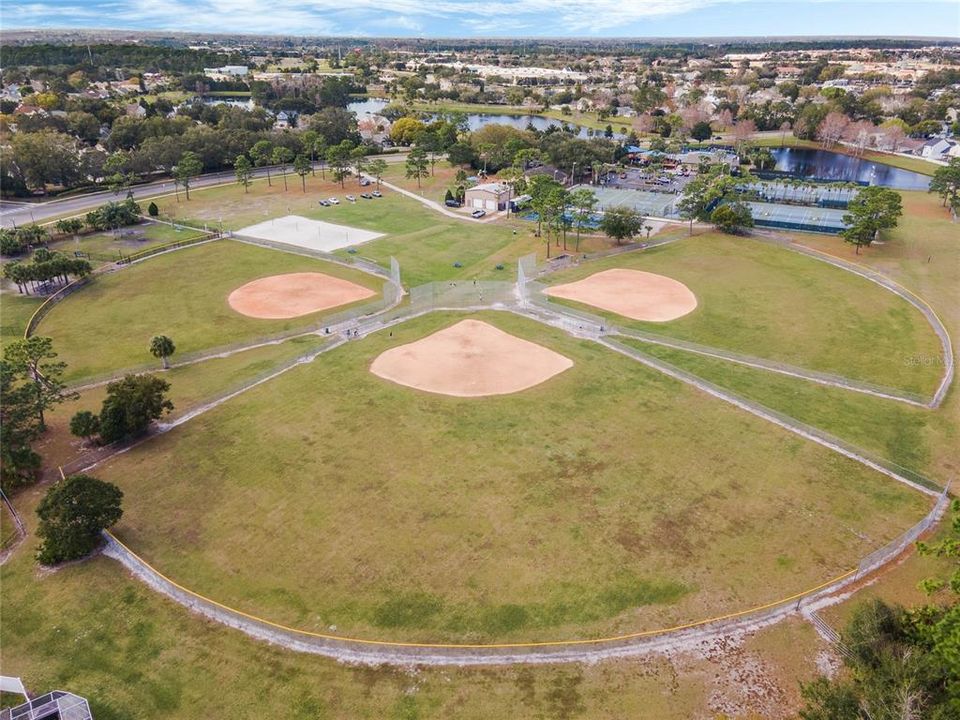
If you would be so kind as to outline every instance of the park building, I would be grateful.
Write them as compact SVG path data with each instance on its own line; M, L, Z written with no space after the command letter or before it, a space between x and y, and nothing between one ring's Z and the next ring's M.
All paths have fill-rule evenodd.
M505 210L512 197L512 190L510 186L502 183L483 183L465 190L465 207L490 211Z

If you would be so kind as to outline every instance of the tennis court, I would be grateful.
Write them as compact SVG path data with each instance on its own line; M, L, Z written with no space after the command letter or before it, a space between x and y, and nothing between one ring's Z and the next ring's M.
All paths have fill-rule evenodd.
M748 190L757 192L764 201L775 202L799 203L807 205L815 205L832 208L845 208L849 203L860 191L860 187L850 187L842 183L819 185L796 182L760 182L743 186Z
M750 208L755 224L760 226L821 233L837 234L846 227L842 219L846 212L842 210L820 207L806 207L773 203L745 202Z
M632 207L645 216L664 217L677 217L675 205L678 196L671 194L659 193L637 190L619 189L586 185L578 185L570 188L571 191L582 188L589 189L597 196L601 210L617 206L625 206Z

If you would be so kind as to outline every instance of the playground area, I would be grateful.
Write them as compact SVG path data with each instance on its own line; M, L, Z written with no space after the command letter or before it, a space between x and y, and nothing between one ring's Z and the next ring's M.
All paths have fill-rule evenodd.
M284 244L315 251L327 252L368 242L382 237L382 233L311 219L296 215L286 215L239 229L235 234Z

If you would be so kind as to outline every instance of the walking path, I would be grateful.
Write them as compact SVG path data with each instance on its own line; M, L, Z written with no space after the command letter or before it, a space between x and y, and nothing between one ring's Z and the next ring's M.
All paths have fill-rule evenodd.
M939 490L905 475L887 463L881 463L848 444L835 442L823 433L767 409L619 342L605 326L558 306L526 302L521 289L517 304L448 308L458 310L498 310L512 312L560 328L577 337L587 338L619 353L876 470L920 492L937 498L928 515L894 542L862 559L858 566L823 584L770 604L678 626L605 638L537 643L471 644L408 643L341 637L289 628L251 615L198 595L163 575L107 532L105 555L114 558L150 587L197 613L254 637L292 650L322 655L346 662L406 665L471 665L585 662L689 650L719 638L751 632L799 613L809 613L835 601L864 578L893 561L920 536L940 520L948 504L947 489ZM361 337L426 313L448 309L442 307L410 308L396 314L396 303L379 314L343 322L346 327L335 326L338 338L311 354L197 408L175 421L157 426L155 433L164 433L242 393L349 341L339 334ZM931 408L938 406L953 376L951 340L934 312L920 299L886 279L834 259L825 260L879 283L917 306L933 324L951 361ZM444 214L464 220L469 219L405 190L388 184L392 189L407 195ZM93 462L94 466L133 445L107 452Z

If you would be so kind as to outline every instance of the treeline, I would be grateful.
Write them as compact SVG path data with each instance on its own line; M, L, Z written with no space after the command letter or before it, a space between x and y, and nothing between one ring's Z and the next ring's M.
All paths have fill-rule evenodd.
M139 223L141 208L131 197L121 202L110 202L86 214L84 221L78 218L67 218L59 220L55 223L56 230L63 235L75 235L82 232L86 226L92 231L99 231L118 228ZM33 224L0 229L0 255L7 257L14 257L37 248L44 248L50 239L50 233L46 227Z
M92 267L87 260L68 257L62 253L52 251L41 247L34 252L33 261L28 263L16 261L4 264L4 276L16 284L21 294L30 294L31 287L36 292L38 283L44 284L53 283L62 286L70 282L70 276L81 278L88 276L92 271Z
M143 44L125 44L61 45L45 43L45 44L4 46L3 61L5 72L13 68L24 67L41 67L67 75L78 70L95 74L100 67L113 69L118 67L135 69L144 72L159 72L163 71L185 73L202 71L203 67L211 67L229 64L241 64L246 62L241 54Z
M0 156L0 180L7 195L21 196L52 186L75 188L102 183L115 190L126 188L140 179L148 179L158 174L169 175L184 153L190 151L199 156L204 172L229 168L238 155L247 153L258 142L265 139L276 145L287 147L296 153L303 150L298 134L272 130L272 121L261 109L250 113L236 107L209 111L220 116L216 126L198 124L187 114L175 117L123 118L117 121L105 144L107 149L78 147L76 139L63 133L50 130L32 133L18 133L12 137L10 151ZM340 107L328 107L311 116L308 127L321 135L330 146L348 140L355 145L360 143L355 115ZM208 111L198 104L195 112L206 115Z

